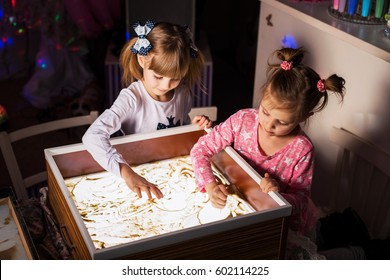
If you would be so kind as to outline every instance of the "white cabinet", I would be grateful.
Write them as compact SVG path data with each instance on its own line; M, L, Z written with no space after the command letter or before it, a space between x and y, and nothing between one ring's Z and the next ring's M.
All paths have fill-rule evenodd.
M330 96L328 105L325 110L312 117L305 129L313 141L317 151L317 167L313 184L313 198L317 205L327 205L330 199L329 187L332 183L334 167L336 160L336 147L328 141L330 128L334 126L344 128L379 146L385 152L390 154L390 39L383 37L384 26L376 25L361 25L336 19L329 14L328 9L332 1L321 2L261 0L255 80L253 98L253 107L257 107L260 100L260 87L265 82L266 74L267 60L273 51L281 47L283 39L287 36L294 38L298 45L305 47L308 51L305 57L305 62L318 72L324 79L335 72L346 80L346 96L343 104L339 104L336 96Z

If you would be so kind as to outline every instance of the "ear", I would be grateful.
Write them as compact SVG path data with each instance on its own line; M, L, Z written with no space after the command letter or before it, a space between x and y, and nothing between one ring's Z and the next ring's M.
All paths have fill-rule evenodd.
M142 69L144 69L145 61L145 57L138 54L137 53L137 58L138 62Z

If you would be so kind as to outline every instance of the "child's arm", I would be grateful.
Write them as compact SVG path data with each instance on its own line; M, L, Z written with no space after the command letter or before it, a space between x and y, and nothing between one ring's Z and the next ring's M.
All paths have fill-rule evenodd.
M142 196L142 192L145 192L148 196L149 199L152 199L152 194L157 198L159 199L163 197L163 195L160 189L156 185L149 182L146 179L139 175L135 172L126 164L121 163L120 166L120 172L122 177L125 181L127 185L133 192L137 193L138 197L141 198Z

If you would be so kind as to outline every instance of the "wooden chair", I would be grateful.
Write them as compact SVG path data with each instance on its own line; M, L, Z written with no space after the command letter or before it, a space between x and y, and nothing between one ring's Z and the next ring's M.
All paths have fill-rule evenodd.
M330 186L332 194L331 208L335 210L340 211L350 206L354 208L367 226L373 238L385 238L390 236L390 155L381 150L377 147L348 131L344 129L333 127L330 134L330 140L339 146L339 151L336 166L336 176L335 181L337 182L334 186Z
M0 132L0 145L8 172L15 192L18 199L24 199L28 198L28 189L38 183L45 182L47 178L45 170L41 172L25 177L22 174L19 162L18 163L13 144L18 141L27 138L57 130L64 129L74 128L86 125L90 125L98 116L98 111L91 111L90 115L68 118L44 123L32 126L8 133L6 132ZM216 121L217 117L217 107L211 107L197 107L192 109L190 113L191 118L196 115L207 115L212 121Z
M4 131L0 133L0 146L11 181L16 195L18 199L28 199L28 193L27 189L47 180L46 170L33 175L26 177L22 175L21 169L16 157L14 147L14 143L20 140L46 133L63 129L70 129L92 124L91 123L98 117L98 111L91 111L89 115L73 117L69 118L52 121L31 126L8 133Z

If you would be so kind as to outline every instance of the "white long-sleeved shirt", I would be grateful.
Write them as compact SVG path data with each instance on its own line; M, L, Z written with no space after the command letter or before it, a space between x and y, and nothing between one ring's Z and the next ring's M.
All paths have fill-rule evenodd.
M192 102L191 95L187 87L180 85L175 89L173 97L170 101L164 102L158 101L154 99L149 95L141 81L138 81L131 84L128 88L122 89L119 95L111 107L103 112L88 129L84 135L82 141L86 149L101 166L106 170L120 177L120 171L119 164L123 163L127 164L122 155L110 144L109 137L120 129L124 135L149 132L161 129L183 125L191 122L188 114L191 109Z

